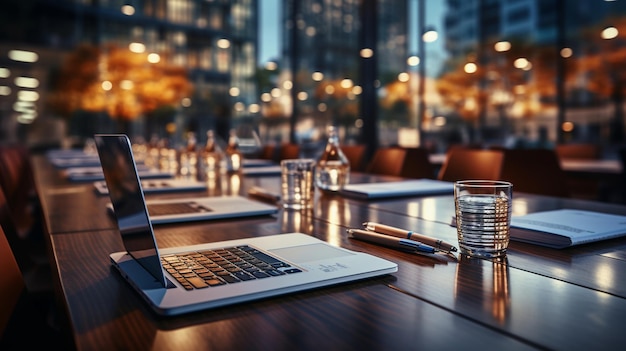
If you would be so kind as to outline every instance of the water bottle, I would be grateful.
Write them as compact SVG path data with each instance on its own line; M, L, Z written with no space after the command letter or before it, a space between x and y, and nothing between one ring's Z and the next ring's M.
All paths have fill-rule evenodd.
M224 158L224 154L217 141L213 130L207 130L207 140L205 145L201 153L202 167L205 174L210 175L214 175L219 172Z
M350 165L348 160L341 150L337 133L334 126L327 127L328 140L324 151L317 162L315 173L315 181L316 187L325 192L336 192L342 189L345 185L349 183Z
M179 160L179 170L178 174L183 177L197 177L197 141L194 132L187 132L187 144L185 148L180 151Z
M239 148L239 140L234 130L231 130L229 138L228 144L225 151L226 157L226 170L229 172L236 172L241 169L243 160L243 156Z

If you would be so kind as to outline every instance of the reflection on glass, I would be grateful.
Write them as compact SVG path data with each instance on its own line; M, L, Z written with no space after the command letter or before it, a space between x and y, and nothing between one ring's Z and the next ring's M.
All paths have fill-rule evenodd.
M529 209L528 208L528 203L526 200L522 199L517 199L513 198L512 207L512 216L519 215L523 215L528 214Z
M288 121L293 105L294 119L300 121L313 117L319 127L326 121L340 122L344 140L360 140L364 128L380 128L378 144L404 144L402 131L425 131L418 142L442 153L449 145L463 142L530 146L565 141L602 141L606 143L623 142L624 126L619 107L624 98L624 32L622 25L626 8L621 1L580 0L576 1L521 1L491 0L476 8L476 1L378 1L374 17L363 16L364 1L309 1L294 14L276 11L277 1L240 1L231 7L220 1L161 0L157 1L131 1L132 6L125 1L27 1L20 16L7 16L7 27L15 27L22 18L32 19L28 38L34 51L8 50L8 67L0 70L0 79L34 63L45 68L31 72L38 76L60 71L59 82L71 81L79 70L73 65L67 71L58 66L55 38L64 38L64 48L92 43L100 51L114 52L112 46L131 43L129 52L121 56L127 62L141 62L131 73L150 78L143 82L133 78L134 91L151 92L145 96L126 90L116 92L114 60L96 60L87 62L94 70L94 88L99 98L77 99L89 105L105 106L111 120L97 122L102 130L112 130L121 116L138 121L131 130L139 134L155 130L172 117L165 107L182 108L175 118L179 131L191 125L201 132L214 127L223 136L231 125L238 128L245 157L256 148L256 130L264 142L285 140L292 131ZM262 25L274 26L285 39L295 34L298 45L292 48L289 40L261 72L255 72L257 45L276 40L275 36L257 36L257 23L262 10ZM371 79L357 75L358 57L378 59L377 89L362 90L351 83ZM152 79L154 75L139 73L166 63L179 73L166 90L161 87L171 79ZM68 118L80 111L71 99L60 111L68 119L68 131L86 133L90 128L78 128L83 118ZM381 112L364 121L357 113L360 99L377 100ZM97 25L110 16L112 10L123 16L132 16L132 20L101 28ZM19 31L7 31L5 40L23 46L25 38ZM198 82L191 104L180 83ZM297 137L315 141L323 132L314 128ZM293 62L302 71L294 78L282 62ZM37 91L44 97L46 87L54 84L38 84ZM77 26L83 29L70 36L64 35L67 30ZM43 76L23 79L47 82L52 78ZM50 59L40 60L38 51L51 53ZM58 114L41 110L38 119ZM376 38L363 28L379 28ZM158 102L163 96L175 96L167 104ZM83 22L82 15L86 10L94 20ZM287 90L299 88L293 102ZM466 28L484 28L483 36ZM369 44L358 45L362 33ZM117 82L131 82L126 73ZM205 79L227 73L224 79ZM425 79L417 81L416 70ZM285 25L298 22L306 27ZM332 37L320 33L342 33ZM218 98L229 92L227 100Z

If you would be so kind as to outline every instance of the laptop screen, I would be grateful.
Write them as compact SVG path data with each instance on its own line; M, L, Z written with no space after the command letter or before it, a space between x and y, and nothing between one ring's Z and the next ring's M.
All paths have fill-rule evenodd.
M98 134L94 136L105 179L119 228L126 251L140 264L159 281L166 287L166 281L163 273L151 223L149 219L141 186L133 156L130 141L126 135L108 135Z

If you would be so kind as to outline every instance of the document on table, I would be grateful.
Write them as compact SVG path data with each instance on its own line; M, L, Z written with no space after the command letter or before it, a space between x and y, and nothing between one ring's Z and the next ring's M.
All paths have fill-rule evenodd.
M428 179L411 180L387 182L371 183L347 184L340 192L347 196L365 199L372 199L387 198L407 196L432 195L445 194L452 194L454 183L450 182Z
M521 241L554 248L562 248L592 242L614 238L626 235L626 216L571 209L562 209L550 211L538 212L525 215L512 217L510 231L512 240Z

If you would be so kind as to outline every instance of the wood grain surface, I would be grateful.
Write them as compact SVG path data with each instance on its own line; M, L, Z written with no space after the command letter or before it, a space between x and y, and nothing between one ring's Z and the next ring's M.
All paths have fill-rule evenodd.
M312 350L380 349L389 350L424 349L552 349L563 350L612 349L626 343L622 325L626 311L626 239L622 238L560 250L511 241L506 259L498 261L473 259L460 255L432 257L402 252L349 238L345 230L372 221L409 229L457 244L456 229L450 225L454 209L452 195L364 201L317 193L314 208L306 211L279 210L277 215L154 226L159 247L170 247L290 232L303 232L335 245L376 255L399 264L398 273L377 278L174 317L158 317L111 267L108 254L123 249L115 223L103 208L108 199L95 194L88 184L73 184L66 181L43 159L34 158L36 181L42 202L59 283L77 348L82 350L105 349L129 349ZM576 200L520 194L514 194L514 214L560 208L578 208L626 215L626 206ZM278 193L279 177L245 177L239 175L217 181L215 186L204 192L186 195L245 194L251 186L260 186ZM354 173L352 182L383 181L398 179ZM174 197L182 194L165 194L154 197Z

